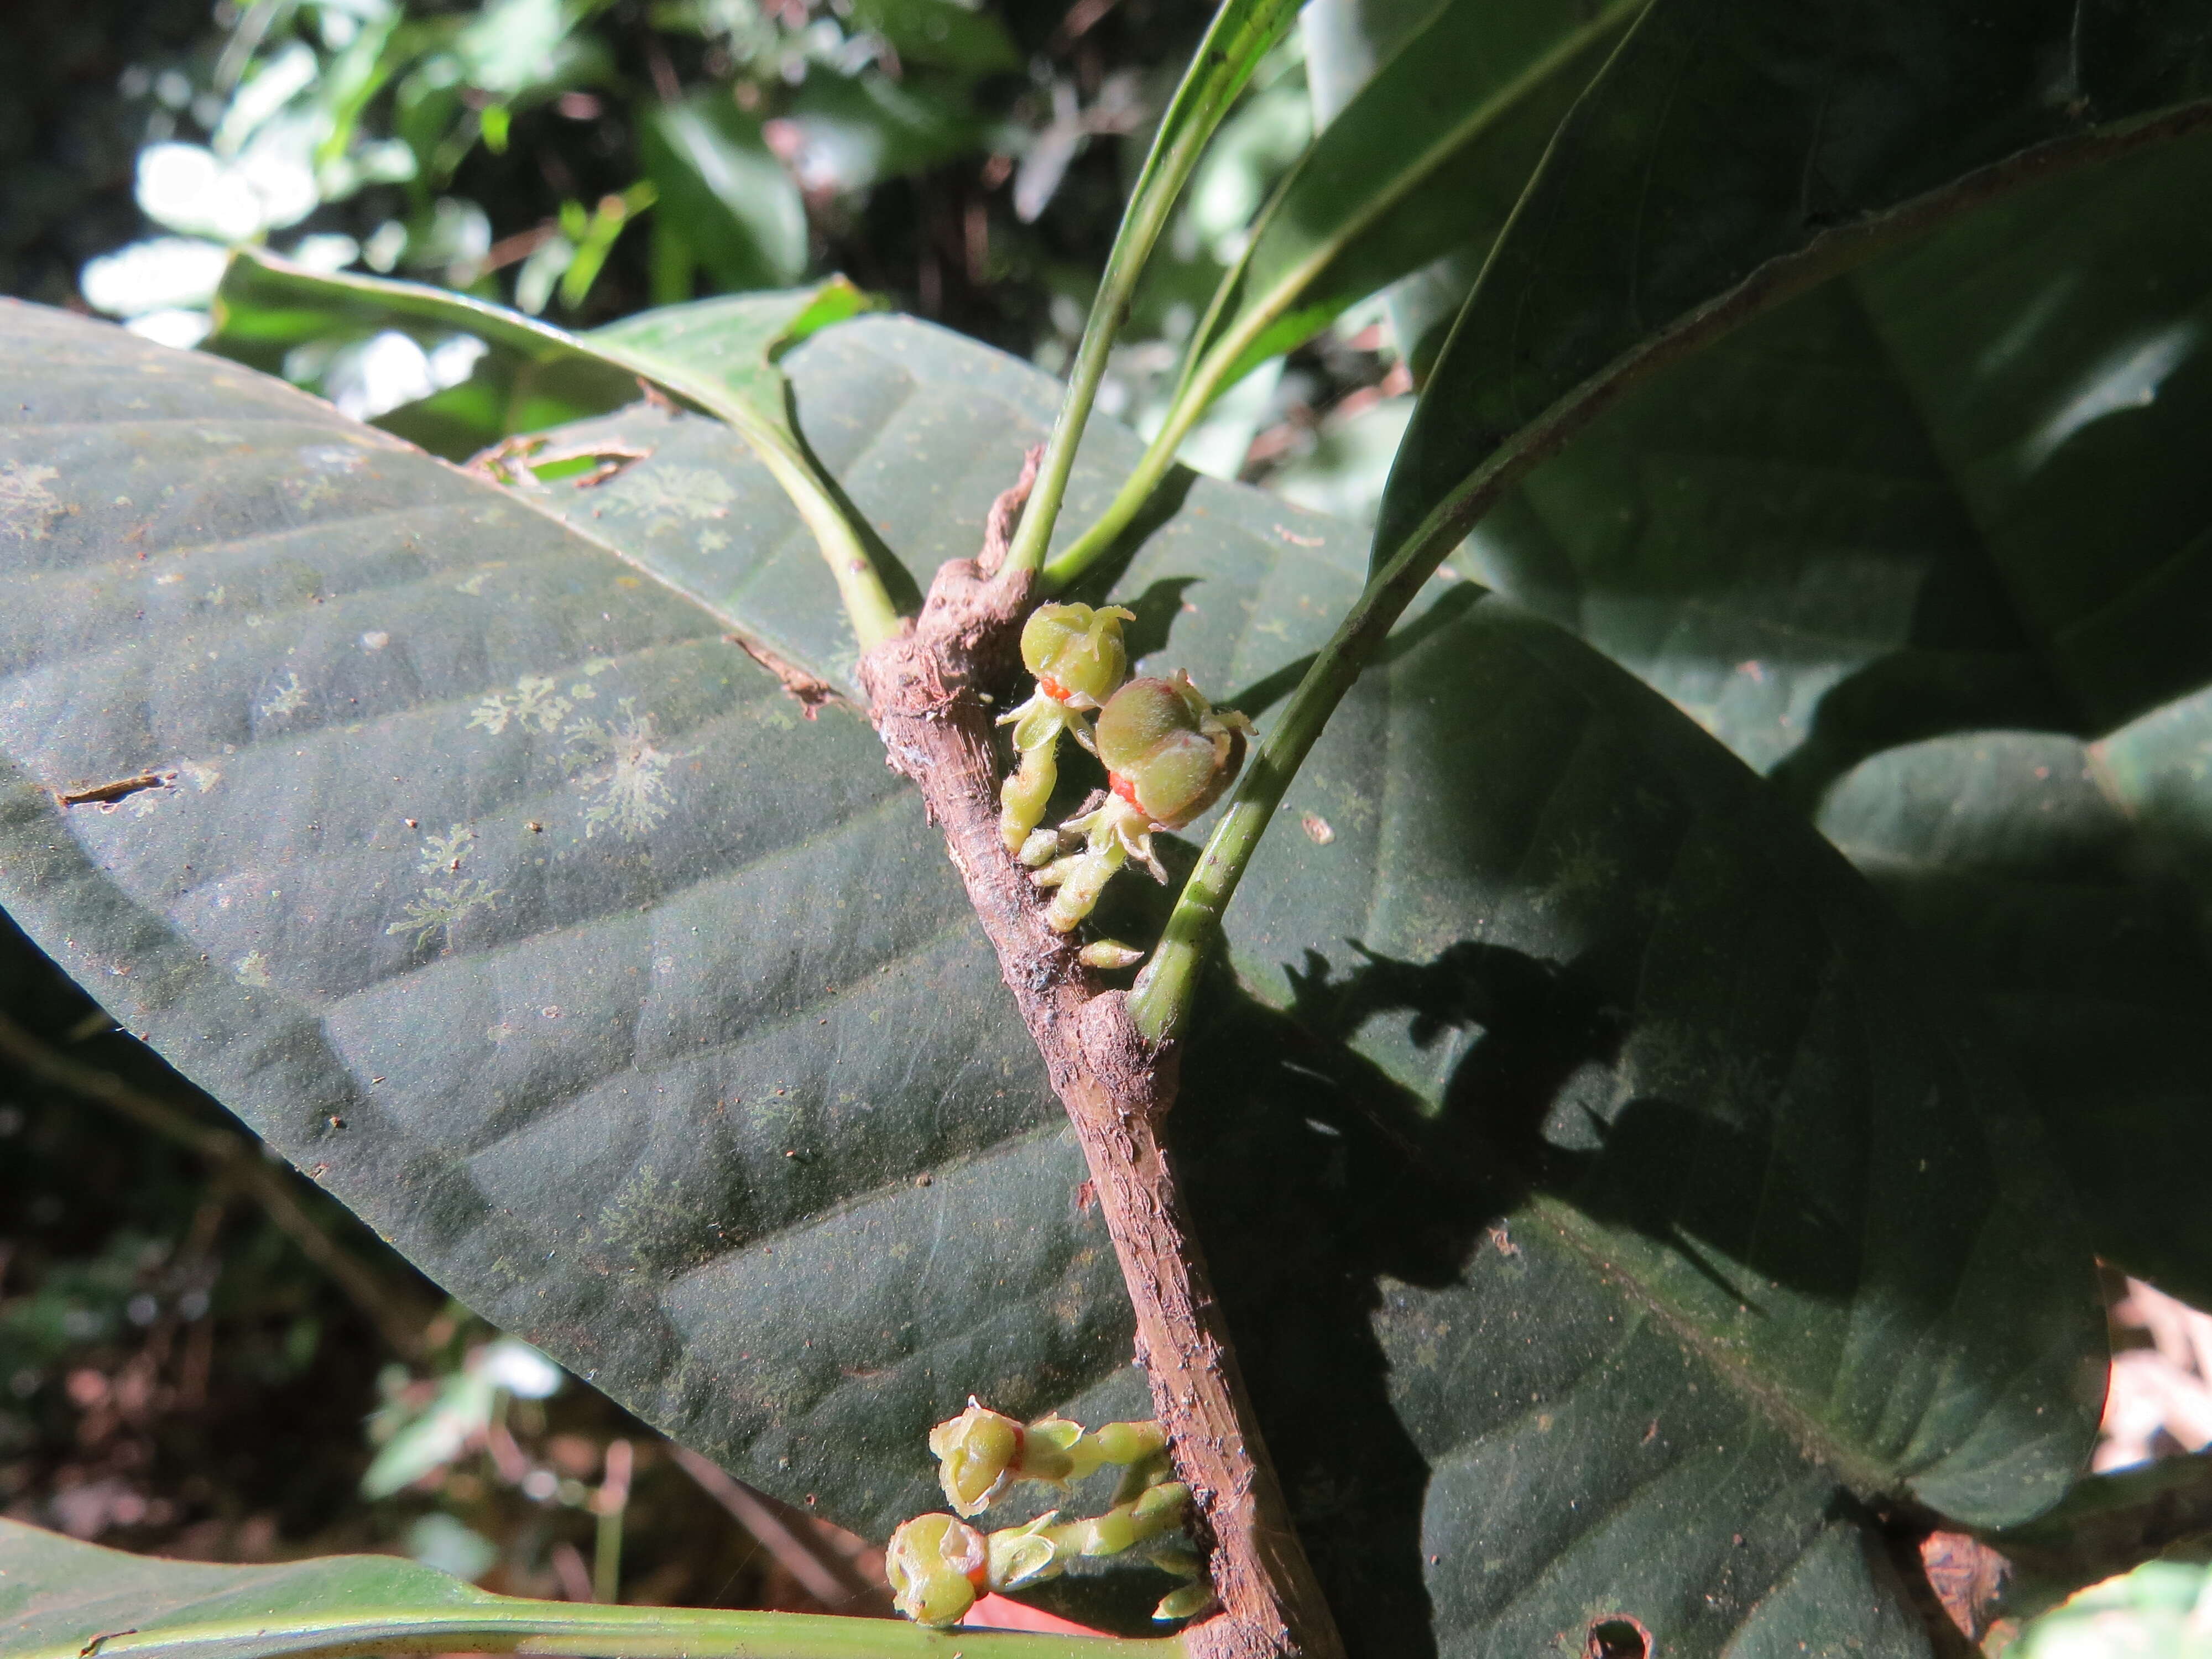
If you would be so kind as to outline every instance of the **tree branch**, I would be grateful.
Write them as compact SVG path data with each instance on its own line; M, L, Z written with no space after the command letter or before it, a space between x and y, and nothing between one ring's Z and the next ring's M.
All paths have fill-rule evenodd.
M1037 889L1002 845L989 694L1012 688L1019 667L1017 635L1036 592L1036 573L1005 564L1009 530L1035 477L1038 452L1031 451L1021 481L994 506L981 557L940 568L919 619L862 658L859 674L890 764L920 787L1082 1146L1137 1317L1136 1352L1178 1466L1212 1534L1212 1579L1224 1610L1187 1632L1194 1659L1337 1659L1342 1650L1328 1608L1306 1559L1257 1428L1158 1128L1176 1093L1176 1053L1139 1037L1120 991L1103 991L1078 959L1074 942L1048 928Z

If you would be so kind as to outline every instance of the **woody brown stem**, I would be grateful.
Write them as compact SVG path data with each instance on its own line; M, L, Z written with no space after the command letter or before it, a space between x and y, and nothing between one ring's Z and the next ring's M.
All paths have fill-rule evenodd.
M862 657L859 674L890 764L920 787L1083 1147L1137 1319L1136 1350L1176 1463L1212 1536L1212 1573L1223 1610L1186 1632L1194 1659L1339 1659L1342 1648L1263 1445L1158 1128L1176 1095L1176 1054L1139 1037L1121 992L1103 990L1079 959L1074 941L1048 927L1039 892L1002 843L989 697L1015 684L1019 629L1034 600L1036 572L1003 568L1008 531L1026 495L1038 456L1032 451L1021 481L994 507L981 556L942 567L919 618Z

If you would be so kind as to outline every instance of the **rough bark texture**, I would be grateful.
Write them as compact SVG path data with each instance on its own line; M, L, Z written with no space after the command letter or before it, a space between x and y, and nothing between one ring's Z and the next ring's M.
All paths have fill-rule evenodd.
M920 787L1081 1143L1137 1316L1137 1352L1176 1462L1212 1536L1212 1577L1223 1608L1186 1632L1193 1659L1337 1659L1342 1649L1265 1452L1158 1129L1176 1094L1176 1054L1146 1044L1129 1021L1121 992L1103 991L1077 958L1075 942L1047 926L1042 896L1001 842L992 717L1017 682L1018 629L1033 601L1034 574L1001 569L1012 521L1025 499L1037 459L1032 451L1020 482L994 507L981 556L943 566L916 622L862 659L860 676L891 765Z

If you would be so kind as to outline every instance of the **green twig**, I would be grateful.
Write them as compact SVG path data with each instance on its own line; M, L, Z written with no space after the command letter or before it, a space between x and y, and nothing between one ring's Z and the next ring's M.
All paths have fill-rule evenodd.
M1170 105L1133 191L1112 248L1077 352L1070 381L1045 450L1028 505L1007 556L1007 567L1014 571L1041 569L1081 437L1115 337L1127 313L1141 271L1206 144L1265 52L1296 10L1294 0L1225 0Z
M1191 1001L1203 952L1285 791L1345 692L1355 682L1405 608L1460 536L1454 534L1433 548L1420 535L1411 540L1368 586L1307 672L1256 751L1176 900L1158 945L1130 994L1129 1013L1140 1035L1157 1043L1179 1033Z

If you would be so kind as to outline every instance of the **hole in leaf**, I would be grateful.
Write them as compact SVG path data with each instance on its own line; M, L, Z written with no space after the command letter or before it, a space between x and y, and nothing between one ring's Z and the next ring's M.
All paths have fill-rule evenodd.
M1613 1614L1594 1622L1589 1630L1586 1652L1587 1659L1656 1659L1656 1650L1648 1630L1637 1620L1626 1614Z

